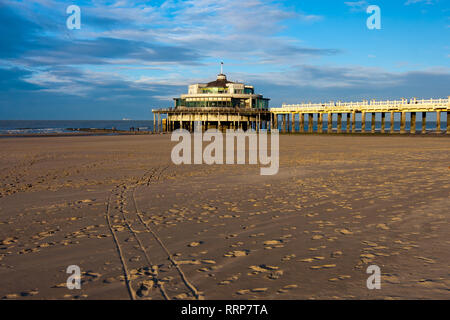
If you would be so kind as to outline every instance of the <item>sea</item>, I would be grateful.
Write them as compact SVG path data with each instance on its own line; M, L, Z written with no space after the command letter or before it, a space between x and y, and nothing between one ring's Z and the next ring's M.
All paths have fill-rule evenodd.
M137 130L142 131L153 131L153 121L149 120L0 120L0 134L9 134L13 135L20 134L34 134L57 133L66 133L75 132L70 129L104 129L129 130L133 127Z
M153 131L153 120L0 120L0 135L7 135L35 134L58 133L69 133L75 131L71 129L106 129L129 130L132 128L139 129L139 131ZM431 131L436 130L436 121L427 121L427 130ZM357 130L361 130L361 122L357 120L355 125ZM396 131L400 130L400 124L397 120L394 127ZM417 120L416 129L421 131L421 122ZM370 121L366 121L366 128L370 131L371 126ZM376 127L378 131L381 126L381 122L376 120ZM342 122L342 131L346 130L345 118ZM406 130L410 130L410 122L406 121ZM441 124L442 128L446 128L446 123L444 120ZM313 126L315 131L317 128L317 122L314 121ZM333 128L337 128L337 122L333 120ZM295 127L298 132L299 129L298 122L296 122ZM386 121L386 128L389 128L389 121ZM279 125L281 129L281 122L279 119ZM305 126L307 129L307 120ZM326 122L323 127L326 128Z

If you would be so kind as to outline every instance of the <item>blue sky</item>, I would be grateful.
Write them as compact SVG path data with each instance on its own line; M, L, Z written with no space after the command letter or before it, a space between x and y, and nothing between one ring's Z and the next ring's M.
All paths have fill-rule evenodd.
M188 83L213 81L220 69L220 60L225 62L224 70L230 80L241 81L255 85L256 91L272 99L271 106L279 106L283 103L316 102L333 100L386 99L406 97L437 98L450 96L450 4L448 0L394 0L372 1L311 0L299 1L230 0L158 1L78 1L32 0L20 1L0 0L0 119L152 119L150 108L173 106L172 98L186 92ZM81 29L69 30L66 26L66 8L74 3L81 8ZM378 5L381 10L381 30L369 30L366 25L368 5Z

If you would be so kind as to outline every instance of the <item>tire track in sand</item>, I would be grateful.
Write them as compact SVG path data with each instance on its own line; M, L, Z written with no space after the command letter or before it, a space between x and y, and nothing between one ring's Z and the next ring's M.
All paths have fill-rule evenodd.
M108 200L107 215L106 219L114 240L123 270L125 283L131 299L162 299L170 300L170 295L177 299L202 299L203 297L189 281L186 276L161 239L145 220L143 213L139 210L135 195L138 186L149 185L159 180L168 166L163 168L154 168L145 173L143 177L131 184L122 183L114 187ZM148 253L151 252L151 258Z
M187 287L196 299L201 300L205 298L197 289L188 279L186 275L181 268L170 252L161 239L154 230L150 227L149 223L145 221L142 213L139 209L136 201L135 194L137 187L133 191L132 195L137 215L140 221L145 227L147 231L151 233L160 246L164 251L168 259L176 269L185 286ZM162 174L169 166L163 168L152 172L146 179L144 175L144 179L147 181L141 181L140 185L145 184L148 186L155 181L159 181Z

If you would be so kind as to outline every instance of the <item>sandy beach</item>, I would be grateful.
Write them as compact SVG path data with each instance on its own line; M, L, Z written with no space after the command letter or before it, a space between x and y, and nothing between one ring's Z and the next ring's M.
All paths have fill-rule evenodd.
M133 136L92 136L13 138L0 139L0 298L11 299L378 299L450 299L450 136L280 135L280 170L276 176L261 176L257 165L173 165L170 156L172 145L169 135L137 135ZM71 265L80 266L82 273L81 290L68 290L66 268ZM382 274L380 290L369 290L366 285L368 265L379 265Z

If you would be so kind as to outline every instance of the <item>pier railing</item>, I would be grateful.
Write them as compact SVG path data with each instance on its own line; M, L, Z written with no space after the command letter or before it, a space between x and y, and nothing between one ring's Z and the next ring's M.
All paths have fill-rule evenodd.
M270 111L278 114L295 112L302 113L331 113L362 112L387 112L391 111L400 112L431 112L440 110L442 111L446 111L450 109L450 99L423 99L411 98L413 99L389 100L366 100L354 102L341 102L341 101L321 103L282 104L282 107L271 108Z

